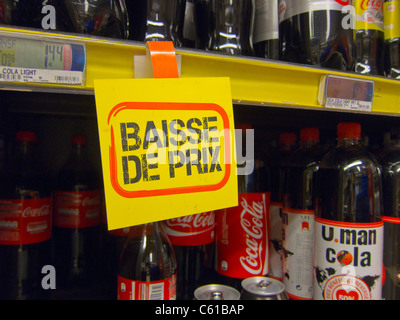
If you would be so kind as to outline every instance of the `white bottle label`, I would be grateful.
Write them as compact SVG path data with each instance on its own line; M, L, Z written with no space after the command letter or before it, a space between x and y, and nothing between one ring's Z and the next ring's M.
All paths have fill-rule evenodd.
M369 223L347 223L327 220L315 217L315 242L314 271L313 300L382 300L382 295L383 249L383 222Z
M292 17L303 13L321 10L331 10L342 11L343 6L349 5L349 0L279 0L279 22L281 22Z
M314 211L310 210L302 210L283 208L283 216L282 220L283 228L282 254L283 276L283 281L285 285L286 291L290 298L296 300L311 300L313 293L313 252L314 230Z
M279 26L278 15L278 0L256 0L255 20L253 38L253 42L256 43L263 41L275 39L279 39L279 34L278 30Z

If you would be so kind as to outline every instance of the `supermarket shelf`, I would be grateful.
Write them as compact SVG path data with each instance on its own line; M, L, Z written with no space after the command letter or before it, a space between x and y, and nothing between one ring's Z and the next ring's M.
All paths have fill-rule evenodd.
M352 73L338 72L331 70L255 58L233 57L201 51L177 48L176 53L182 56L182 64L181 77L231 77L232 96L235 104L277 106L294 108L317 109L324 109L318 102L319 85L322 77L329 74L361 79L373 80L375 84L372 113L400 116L400 81L390 80L383 77L371 77ZM42 91L85 94L93 94L94 79L130 79L134 77L134 55L145 55L146 49L144 44L130 41L117 41L95 37L84 37L74 34L49 33L15 28L0 27L0 35L7 36L32 37L45 40L67 40L86 43L87 59L86 82L84 86L52 85L4 83L0 83L0 89L27 91L37 90Z

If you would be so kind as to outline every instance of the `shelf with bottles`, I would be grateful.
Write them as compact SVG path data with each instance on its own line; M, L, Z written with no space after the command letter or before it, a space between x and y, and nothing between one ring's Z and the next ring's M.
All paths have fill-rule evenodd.
M328 75L337 75L357 79L373 80L375 87L373 102L372 113L398 115L400 82L379 76L367 76L354 73L265 59L241 56L230 56L212 52L182 48L176 48L176 53L182 56L182 62L181 77L230 77L233 102L238 105L277 106L308 109L323 109L318 100L321 77ZM86 71L83 85L68 85L31 83L1 82L0 88L8 90L64 92L68 93L93 95L94 79L134 79L134 55L146 55L146 47L144 43L106 38L54 32L42 32L38 30L9 27L0 27L0 36L48 41L85 44L86 48Z

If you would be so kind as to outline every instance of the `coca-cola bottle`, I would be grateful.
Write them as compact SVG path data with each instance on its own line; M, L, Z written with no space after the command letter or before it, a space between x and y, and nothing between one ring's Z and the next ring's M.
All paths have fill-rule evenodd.
M68 13L71 26L73 31L77 33L115 38L126 39L129 37L129 28L128 15L125 0L87 0L83 1L77 0L60 0L59 7L64 9Z
M129 14L130 23L133 23L135 30L132 39L138 41L146 42L147 41L172 41L175 47L182 47L183 43L183 29L185 14L185 4L186 0L144 0L140 1L126 2Z
M146 224L132 227L132 231L125 245L120 258L118 277L118 300L176 300L177 263L173 247L164 229L162 222L154 222Z
M385 65L386 75L391 78L396 79L400 79L400 10L400 0L385 0L384 5L384 26L385 48Z
M255 17L253 39L255 55L258 57L270 59L278 60L280 55L279 48L279 29L278 6L278 0L255 0Z
M246 135L253 130L250 125L238 125L237 129L242 131L244 136L241 140L246 146L240 147L240 140L236 141L238 160L242 150L246 150L246 157L243 163L238 162L238 206L216 211L216 258L215 269L217 273L216 279L219 283L231 286L241 291L241 281L248 277L268 275L269 269L269 252L268 248L269 238L269 224L270 188L268 170L262 157L260 148L256 145L253 159L247 154L249 145L246 141ZM253 170L245 172L245 168L254 163Z
M235 55L254 56L254 51L252 38L254 26L255 4L254 0L212 0L212 13L210 14L214 19L215 28L212 32L212 37L211 50L216 51L230 55Z
M207 212L171 219L164 221L164 227L169 238L173 246L177 261L177 268L178 272L177 279L177 300L193 300L194 296L194 292L199 286L207 284L208 275L213 270L214 262L215 230L215 212Z
M354 51L353 28L351 22L352 17L347 13L342 11L343 7L349 4L349 0L324 0L320 1L300 0L279 0L279 31L281 51L281 59L285 61L306 64L347 71L352 71L354 67Z
M356 51L355 72L363 74L380 75L384 75L384 33L383 29L384 25L383 16L383 0L374 1L354 0L356 16L355 32L356 46Z
M52 264L51 251L52 221L51 216L52 200L48 182L46 178L46 172L38 162L36 153L37 137L33 131L19 131L16 135L15 149L12 157L0 179L0 299L43 299L49 297L49 290L45 290L42 286L42 279L45 275L41 273L44 266Z
M318 169L319 162L322 156L319 146L319 128L303 128L300 132L300 144L298 149L285 161L284 176L282 222L283 229L282 240L282 252L283 282L286 288L286 292L291 299L298 300L312 300L313 272L313 247L314 235L313 231L314 217L315 180Z
M278 150L272 149L266 151L266 161L267 165L270 170L271 196L271 201L269 209L269 225L270 231L269 235L270 239L269 245L270 257L270 270L269 275L275 278L282 280L282 262L281 258L282 242L282 217L283 195L283 170L282 163L294 152L297 141L297 135L292 132L283 132L279 135L278 146Z
M56 179L54 187L54 238L55 264L57 272L57 277L60 288L73 289L84 288L95 281L97 275L98 265L100 258L99 246L101 233L102 209L102 188L99 176L90 163L86 147L86 138L82 136L75 136L71 139L72 147L69 159L61 169Z
M383 234L383 223L381 219L381 201L382 191L380 166L374 156L370 154L362 144L361 135L361 125L357 123L340 123L337 128L337 146L326 154L321 161L318 173L316 190L315 211L314 273L313 300L358 300L381 299L382 295Z
M400 134L392 134L390 146L383 152L379 158L382 168L383 200L383 209L384 215L382 218L384 222L384 256L385 280L383 285L382 296L385 300L400 300L400 280L398 276L400 273L400 221L400 181L399 177L400 167Z

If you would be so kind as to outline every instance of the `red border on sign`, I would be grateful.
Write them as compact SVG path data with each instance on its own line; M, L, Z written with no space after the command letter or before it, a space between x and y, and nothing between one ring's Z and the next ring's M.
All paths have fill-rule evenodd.
M116 150L114 138L114 130L111 124L111 145L109 148L110 170L110 177L111 183L115 191L121 196L125 198L132 198L158 196L188 193L193 193L211 191L215 191L220 189L225 186L229 179L231 174L231 163L225 163L225 174L221 181L215 184L199 186L190 186L164 189L154 190L144 190L128 191L123 188L118 181L117 162ZM185 111L189 110L206 111L215 111L222 117L224 129L225 155L225 159L229 159L231 156L231 141L227 131L230 129L229 124L229 117L223 108L217 104L209 103L190 103L146 102L126 102L116 105L110 112L108 118L108 125L110 125L111 119L124 110L180 110Z

